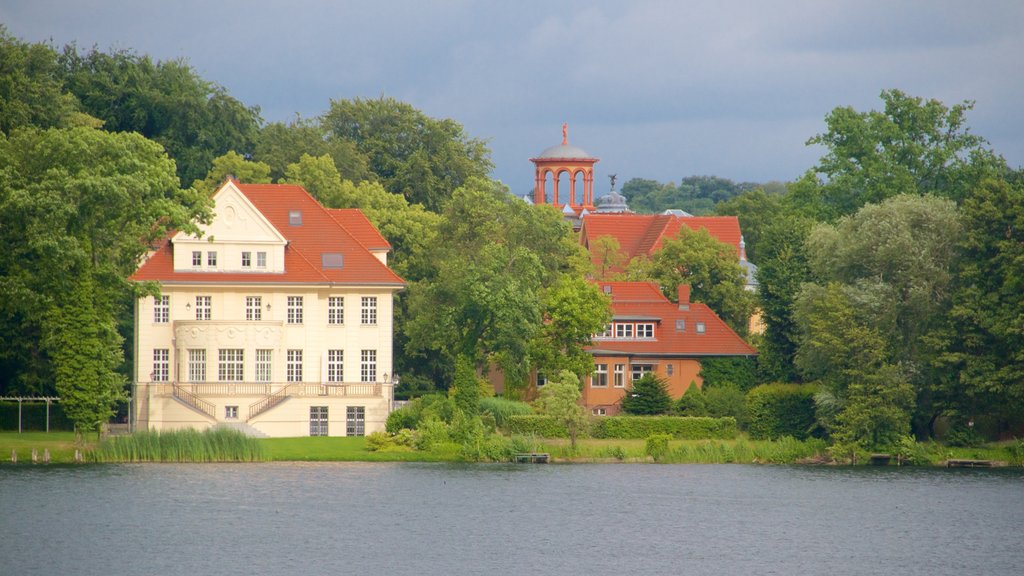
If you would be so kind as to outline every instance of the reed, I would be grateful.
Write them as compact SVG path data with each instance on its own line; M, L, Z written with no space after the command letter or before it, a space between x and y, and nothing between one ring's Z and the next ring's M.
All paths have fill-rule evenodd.
M235 430L214 428L200 432L191 429L162 432L139 432L126 436L111 437L100 443L92 453L92 458L97 462L248 462L265 460L261 445L256 439L250 438Z

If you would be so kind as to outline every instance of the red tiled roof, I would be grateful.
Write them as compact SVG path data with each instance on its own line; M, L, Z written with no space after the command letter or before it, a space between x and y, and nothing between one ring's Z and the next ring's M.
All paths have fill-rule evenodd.
M671 356L754 356L758 352L740 337L705 304L690 302L684 309L668 300L653 282L599 282L600 287L612 297L613 319L656 319L655 336L654 340L628 339L595 339L588 349L594 355ZM704 322L705 333L696 333L697 322ZM677 320L684 320L685 331L677 331Z
M623 213L609 214L594 213L584 217L581 229L581 242L589 247L601 236L612 236L618 240L621 252L626 255L626 262L637 256L648 256L659 250L666 238L676 238L683 225L695 231L706 229L712 237L736 247L737 257L740 256L741 233L737 216L687 217L671 215L647 215ZM596 264L597 255L592 254Z
M289 243L285 248L284 273L262 273L173 271L173 244L166 239L129 279L137 281L238 283L330 283L364 285L369 284L404 285L404 281L374 256L359 238L377 243L366 227L373 228L361 213L358 217L350 211L329 211L322 206L300 186L279 184L243 184L235 182L236 186ZM324 253L342 253L344 265L340 268L322 268L320 256ZM291 210L302 210L302 226L289 226L289 214ZM356 231L350 232L349 225Z
M370 250L389 250L393 247L372 224L361 210L351 208L349 209L327 209L328 213L363 245Z

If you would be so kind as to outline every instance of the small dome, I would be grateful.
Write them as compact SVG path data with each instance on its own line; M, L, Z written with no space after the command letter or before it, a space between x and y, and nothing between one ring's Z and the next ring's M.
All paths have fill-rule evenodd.
M613 189L608 193L598 199L598 203L596 211L599 213L616 213L629 211L626 198L624 196Z
M585 151L578 147L567 144L561 144L545 149L536 159L592 159L593 157Z

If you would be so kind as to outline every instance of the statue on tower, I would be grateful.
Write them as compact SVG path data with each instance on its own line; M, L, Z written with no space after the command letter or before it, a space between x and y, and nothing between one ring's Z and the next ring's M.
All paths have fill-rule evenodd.
M567 123L563 123L562 128L562 134L563 136L562 145L567 145L567 131L568 133Z
M617 174L610 174L609 176L611 184L611 190L614 191L615 189L615 185L617 177Z

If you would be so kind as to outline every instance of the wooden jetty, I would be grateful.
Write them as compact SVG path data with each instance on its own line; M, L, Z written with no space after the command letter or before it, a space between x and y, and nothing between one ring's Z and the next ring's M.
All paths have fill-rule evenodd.
M1003 467L1007 465L1007 463L1002 461L990 460L953 459L950 459L945 462L946 467L955 468L986 468Z
M544 464L549 463L550 457L548 453L515 453L513 462L518 463L525 463Z

